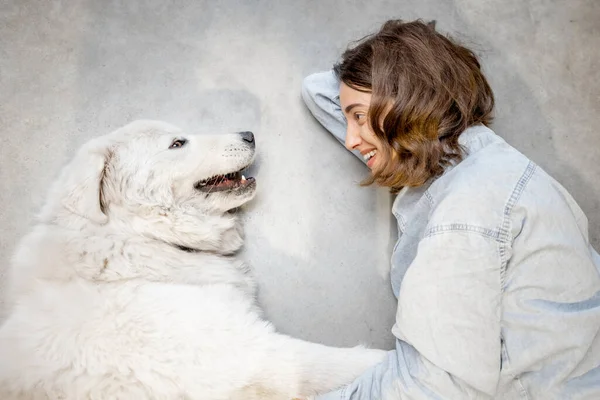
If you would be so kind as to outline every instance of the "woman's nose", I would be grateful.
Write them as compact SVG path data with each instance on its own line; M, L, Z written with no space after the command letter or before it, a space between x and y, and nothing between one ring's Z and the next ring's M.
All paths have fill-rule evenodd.
M352 129L349 125L346 132L345 145L348 150L353 150L358 146L361 144L361 138L358 131L356 129Z

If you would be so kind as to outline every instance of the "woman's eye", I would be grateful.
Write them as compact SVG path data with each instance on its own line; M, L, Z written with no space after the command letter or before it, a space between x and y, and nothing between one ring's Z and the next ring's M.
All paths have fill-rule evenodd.
M355 115L355 119L358 121L362 121L366 116L365 114L361 113L356 113Z
M181 148L182 147L187 143L187 140L183 139L175 139L169 147L169 149Z

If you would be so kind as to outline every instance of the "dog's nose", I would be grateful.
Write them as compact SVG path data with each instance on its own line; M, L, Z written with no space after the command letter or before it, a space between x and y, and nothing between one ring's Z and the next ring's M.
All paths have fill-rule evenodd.
M252 132L248 131L243 131L245 132L239 132L239 133L244 141L251 144L254 144L254 135Z

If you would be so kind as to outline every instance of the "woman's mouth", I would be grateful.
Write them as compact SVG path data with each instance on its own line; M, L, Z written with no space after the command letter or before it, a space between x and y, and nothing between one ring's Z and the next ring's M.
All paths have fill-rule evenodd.
M363 155L363 159L365 160L368 167L371 169L375 161L375 157L377 153L377 150L375 149Z

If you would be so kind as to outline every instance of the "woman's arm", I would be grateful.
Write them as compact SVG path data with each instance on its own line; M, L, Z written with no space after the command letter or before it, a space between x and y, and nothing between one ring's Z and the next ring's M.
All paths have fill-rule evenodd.
M405 275L400 292L396 323L392 331L398 339L396 350L389 353L387 360L365 372L362 377L343 389L318 397L319 400L456 399L488 399L494 396L500 374L501 360L500 307L501 301L499 243L477 231L455 231L439 229L419 243L417 255Z
M347 122L340 107L339 92L339 81L332 71L326 71L310 75L303 80L302 89L302 97L307 107L320 124L328 130L343 145L345 144L346 130ZM364 163L362 155L358 152L353 152L360 160Z

